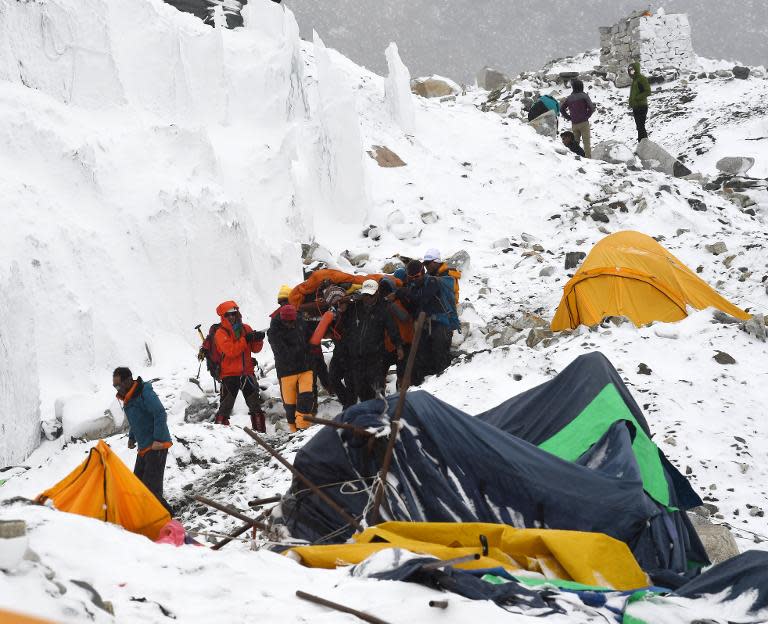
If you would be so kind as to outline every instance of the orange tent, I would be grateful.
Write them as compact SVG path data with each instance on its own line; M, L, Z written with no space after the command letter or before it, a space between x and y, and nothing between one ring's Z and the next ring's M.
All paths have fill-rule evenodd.
M638 327L654 321L673 322L686 318L688 305L698 310L713 307L740 319L748 319L749 315L722 297L681 262L652 238L639 232L624 231L610 235L597 243L573 278L565 285L562 299L551 324L552 331L556 331L600 323L606 316L626 316Z
M99 440L96 446L91 449L87 459L61 481L37 497L39 502L51 501L57 510L78 514L118 524L130 531L142 534L153 540L157 538L162 527L170 521L170 515L157 499L121 460L111 450L103 440Z

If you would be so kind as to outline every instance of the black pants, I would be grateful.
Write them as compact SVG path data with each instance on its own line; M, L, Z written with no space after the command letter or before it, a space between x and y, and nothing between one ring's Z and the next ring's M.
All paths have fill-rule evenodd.
M173 517L173 511L163 496L163 488L164 472L168 453L167 449L159 450L149 451L143 455L137 455L136 461L134 469L134 473L155 496L157 499Z
M637 107L632 109L634 118L636 125L638 137L638 142L645 138L647 138L646 123L648 112L648 106L643 107Z
M384 392L386 382L385 380L383 358L380 354L373 354L355 358L352 360L349 372L351 382L350 397L353 403L365 401L376 398L377 394Z
M452 340L453 332L447 325L428 321L424 328L420 341L416 357L416 365L417 371L413 376L420 384L424 377L432 374L436 375L442 373L451 363L450 349Z
M220 404L217 416L228 420L231 414L239 391L242 391L246 404L251 415L262 412L259 386L255 377L247 376L234 376L230 377L225 377L221 380L220 397Z
M332 387L339 401L344 409L353 405L355 401L351 391L351 381L348 360L340 351L337 345L329 366L329 379Z

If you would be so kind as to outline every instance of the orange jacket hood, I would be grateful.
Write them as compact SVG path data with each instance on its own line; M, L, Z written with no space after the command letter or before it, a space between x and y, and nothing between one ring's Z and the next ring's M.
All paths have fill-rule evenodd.
M221 303L217 306L216 311L219 316L224 320L224 314L229 310L234 307L239 309L238 304L234 301L230 300Z

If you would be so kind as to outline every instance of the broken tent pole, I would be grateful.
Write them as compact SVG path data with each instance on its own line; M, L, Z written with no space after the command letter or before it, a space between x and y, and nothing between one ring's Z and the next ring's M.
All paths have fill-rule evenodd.
M435 561L426 563L420 566L420 570L433 570L448 566L456 565L473 561L480 560L480 554L472 554L451 559Z
M442 609L446 609L448 606L448 601L446 600L430 600L428 604L429 604L430 607Z
M259 499L255 499L248 502L249 507L257 507L268 504L273 503L279 502L283 499L281 495L277 495L272 497Z
M358 521L326 494L315 484L307 478L250 428L246 427L243 430L251 437L263 448L303 483L314 493L342 517L351 527L357 531L363 530Z
M399 431L399 423L404 407L407 392L411 383L412 373L421 336L426 317L422 310L417 319L414 329L414 339L409 354L394 415L390 422L390 435L377 482L371 514L371 525L377 524L379 519L379 510L385 490L386 478L389 470L394 449Z
M270 530L267 525L262 523L243 514L236 509L228 505L222 504L202 496L196 495L191 498L196 501L225 513L250 524L248 528L254 527L264 530Z
M310 416L304 416L303 418L307 421L312 423L330 426L334 428L352 431L356 435L363 437L370 437L376 435L363 428L347 423L341 423L326 419Z
M362 620L371 624L388 624L386 621L358 610L330 601L320 597L297 590L296 592L296 596L305 600L345 613L353 615Z

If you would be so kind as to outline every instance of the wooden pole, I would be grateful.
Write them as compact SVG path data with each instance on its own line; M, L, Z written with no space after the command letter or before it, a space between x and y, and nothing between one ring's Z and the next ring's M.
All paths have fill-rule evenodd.
M303 419L309 422L328 426L339 429L350 430L356 435L363 437L370 437L376 435L365 429L348 423L341 423L326 419L310 416L304 416Z
M354 609L302 591L297 589L296 596L304 600L336 610L345 613L353 615L362 620L371 624L388 624L386 621L358 610Z
M285 459L280 454L253 431L249 428L245 426L244 431L297 478L308 487L322 500L341 516L351 527L357 531L363 530L358 521L326 494L315 484L307 478Z
M371 525L377 524L379 519L379 510L385 490L386 478L390 467L395 444L397 440L399 431L399 423L404 407L407 392L411 383L412 374L418 348L426 318L425 314L422 310L417 319L414 329L414 339L409 354L395 411L390 423L390 435L377 483L371 515Z
M270 530L267 525L262 523L243 514L236 509L228 505L220 503L199 495L191 497L196 501L216 509L243 521L248 523L248 528L253 527L265 530Z
M283 499L281 495L277 495L272 497L260 499L255 499L248 502L249 507L257 507L268 504L279 502Z

